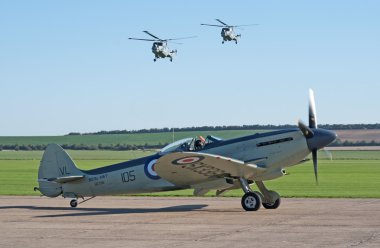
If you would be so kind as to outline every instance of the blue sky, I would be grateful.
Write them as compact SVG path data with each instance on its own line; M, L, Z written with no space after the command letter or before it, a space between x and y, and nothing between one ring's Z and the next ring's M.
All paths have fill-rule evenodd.
M2 107L2 120L0 124L0 135L61 135L72 131L89 132L103 130L198 126L207 125L279 124L296 123L298 118L307 120L308 88L314 88L316 98L319 123L380 123L380 1L374 1L201 1L112 1L0 1L0 103ZM170 44L171 48L179 50L175 61L159 60L154 63L150 42L131 41L128 37L148 38L141 30L148 30L159 37L168 38L197 35L195 39L185 40L182 45ZM243 34L238 46L231 42L221 45L220 28L200 26L200 23L215 23L215 18L219 18L229 24L259 24L236 32Z

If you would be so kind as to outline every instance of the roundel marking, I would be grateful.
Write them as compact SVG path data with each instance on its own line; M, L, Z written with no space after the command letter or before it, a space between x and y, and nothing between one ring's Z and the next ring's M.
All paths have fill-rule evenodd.
M179 165L183 165L192 164L200 161L204 159L204 157L202 156L191 156L189 157L188 157L177 159L173 161L172 160L172 164Z
M156 159L149 160L145 163L144 170L145 173L147 177L151 179L156 180L160 179L160 175L159 177L155 170L155 165L157 161L157 157Z

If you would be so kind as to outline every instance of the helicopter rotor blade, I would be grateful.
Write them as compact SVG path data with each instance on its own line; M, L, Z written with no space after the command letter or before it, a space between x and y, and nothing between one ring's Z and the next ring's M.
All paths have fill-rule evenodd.
M225 25L220 25L206 24L199 24L201 25L208 26L221 27L225 27Z
M188 39L195 38L198 36L190 36L186 37L175 38L169 39L165 39L165 41L171 41L175 40Z
M226 26L231 26L223 22L219 19L214 19L217 21Z
M167 41L172 44L182 45L184 44L179 42Z
M158 40L163 40L161 39L147 31L142 31L145 33L149 35Z
M231 27L238 27L251 26L255 26L260 24L246 24L244 25L235 25Z
M148 41L156 41L158 40L151 39L147 39L133 38L127 38L131 40L135 40Z

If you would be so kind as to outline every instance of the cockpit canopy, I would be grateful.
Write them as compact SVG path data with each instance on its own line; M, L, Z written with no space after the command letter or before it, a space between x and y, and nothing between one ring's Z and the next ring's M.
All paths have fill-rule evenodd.
M176 141L166 146L159 151L159 154L165 154L173 152L177 152L194 151L200 150L213 143L222 141L222 139L214 136L209 136L205 139L201 136L193 138L187 138Z

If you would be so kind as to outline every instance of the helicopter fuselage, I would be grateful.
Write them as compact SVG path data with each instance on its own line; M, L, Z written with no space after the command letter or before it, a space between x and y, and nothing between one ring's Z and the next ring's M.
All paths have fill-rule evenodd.
M223 44L225 40L226 41L232 41L234 40L237 44L237 40L242 36L240 34L236 35L232 27L224 27L226 28L222 28L221 35L223 39Z
M176 50L170 51L168 47L166 42L154 42L152 46L152 53L154 53L155 57L154 61L159 58L164 58L169 57L172 62L173 55L177 52Z

